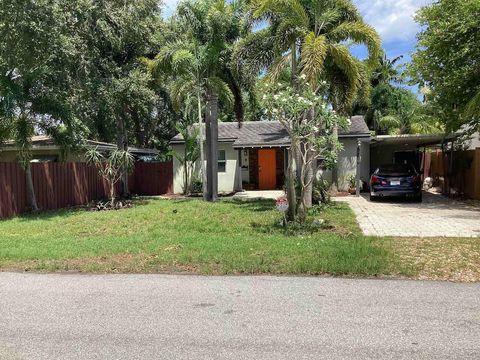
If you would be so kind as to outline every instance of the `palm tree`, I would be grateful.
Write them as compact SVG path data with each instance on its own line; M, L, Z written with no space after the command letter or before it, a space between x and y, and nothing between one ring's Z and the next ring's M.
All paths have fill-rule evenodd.
M233 44L250 29L244 25L243 16L244 3L240 1L229 4L224 0L207 0L195 1L187 0L179 4L176 14L171 23L174 38L170 39L153 61L148 62L155 77L167 77L170 82L170 93L173 104L177 108L188 99L196 99L200 127L202 127L202 111L205 115L207 142L207 171L204 165L203 139L204 133L200 131L199 138L204 196L205 200L215 200L217 196L216 173L217 160L218 118L218 106L227 109L233 105L236 118L239 122L243 120L244 108L242 91L252 92L254 81L254 77L232 66Z
M397 63L403 58L403 54L392 59L388 59L386 55L382 55L384 56L379 56L377 66L373 69L371 77L371 84L373 87L377 86L381 84L389 84L393 82L398 83L402 82L402 77L399 71Z
M267 76L274 81L289 71L291 83L295 86L298 77L304 75L314 90L318 91L321 83L325 81L327 86L324 94L337 112L345 114L357 93L368 81L367 71L360 61L349 52L348 44L362 44L367 46L369 54L368 65L373 67L377 60L380 52L380 39L375 30L364 22L351 0L253 0L252 5L253 17L258 20L267 20L270 26L252 34L240 42L237 51L237 62L246 64L259 72L267 68ZM290 179L287 187L290 204L295 198L295 190L293 179ZM290 164L296 157L296 150L293 145L289 152ZM311 189L306 192L307 204L311 203ZM292 205L289 210L289 219L296 217ZM288 178L292 178L290 170Z
M363 21L357 9L350 0L313 0L309 1L295 0L253 0L252 5L253 17L258 20L266 20L270 23L267 28L253 34L242 41L237 52L237 59L260 71L266 68L271 79L277 79L285 70L290 72L292 83L299 75L304 74L314 90L323 79L328 83L328 98L337 111L345 111L363 82L367 81L367 74L360 61L349 52L348 44L361 44L367 46L369 53L368 65L376 65L380 51L380 39L375 30Z

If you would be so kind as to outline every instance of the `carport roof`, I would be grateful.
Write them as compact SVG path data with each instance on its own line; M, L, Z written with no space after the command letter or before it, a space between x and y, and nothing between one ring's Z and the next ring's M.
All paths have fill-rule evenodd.
M438 145L455 140L460 135L456 134L451 134L447 135L443 134L407 134L403 135L380 135L373 137L371 141L373 145L389 144L394 145L401 144L407 146L416 147L420 147Z

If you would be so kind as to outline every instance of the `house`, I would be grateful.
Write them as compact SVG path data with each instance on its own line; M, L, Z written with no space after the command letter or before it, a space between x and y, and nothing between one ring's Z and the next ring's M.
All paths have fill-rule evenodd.
M290 145L290 140L285 128L277 121L255 121L242 123L232 122L218 123L218 192L223 193L230 193L244 189L259 190L268 190L279 189L283 188L287 164L287 152ZM369 149L370 132L362 116L354 116L348 129L339 129L339 139L343 146L343 150L339 153L337 172L338 186L339 190L348 190L348 178L358 175L362 181L367 182L370 176ZM183 182L183 168L176 158L173 163L174 179L174 193L181 193ZM184 140L179 133L170 141L174 152L183 153L184 149ZM195 173L199 177L200 164L196 163ZM324 175L331 178L331 174L325 173Z
M52 137L45 135L32 136L32 145L31 149L32 155L32 162L58 162L62 161L67 162L84 162L85 160L84 156L81 152L65 153L60 145L56 145ZM16 162L18 159L18 153L19 149L13 141L8 141L1 145L0 146L0 162ZM153 149L141 149L130 147L129 150L134 157L138 160L144 160L153 158L158 155L158 151ZM87 147L96 148L100 151L110 151L116 149L117 145L109 143L87 140L85 145Z

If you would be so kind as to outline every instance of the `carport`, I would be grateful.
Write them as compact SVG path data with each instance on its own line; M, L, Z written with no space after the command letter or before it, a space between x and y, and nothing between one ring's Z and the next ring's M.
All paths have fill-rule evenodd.
M453 143L458 136L457 134L453 134L445 136L444 134L412 134L407 135L380 135L372 138L370 145L370 173L373 173L378 166L392 163L401 164L413 164L419 172L423 174L425 152L429 149L441 149L444 151L451 151L453 148Z

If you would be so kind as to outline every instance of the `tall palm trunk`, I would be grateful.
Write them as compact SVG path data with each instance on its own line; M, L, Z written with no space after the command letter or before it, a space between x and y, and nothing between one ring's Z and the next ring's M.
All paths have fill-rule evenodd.
M25 168L26 181L27 203L28 207L30 210L35 212L39 210L38 207L35 194L33 183L31 164L32 163L28 162L25 165L24 170Z
M202 188L203 198L206 202L207 198L207 177L205 165L204 141L204 128L202 119L201 102L201 93L199 88L197 95L198 115L198 119L200 130L198 139L199 143L200 153L200 159L201 163L200 168L202 180Z
M296 217L297 209L297 200L295 182L296 174L297 172L295 168L298 163L297 154L298 148L297 150L298 143L292 135L291 140L291 144L290 148L288 152L288 159L287 180L286 178L287 186L287 197L289 205L287 215L287 221L295 221ZM297 85L296 78L297 65L296 52L296 43L294 39L291 46L291 65L292 69L291 78L291 84L294 89Z
M207 156L207 201L216 201L218 197L218 115L218 98L217 94L209 89L207 92L206 121L206 134Z

